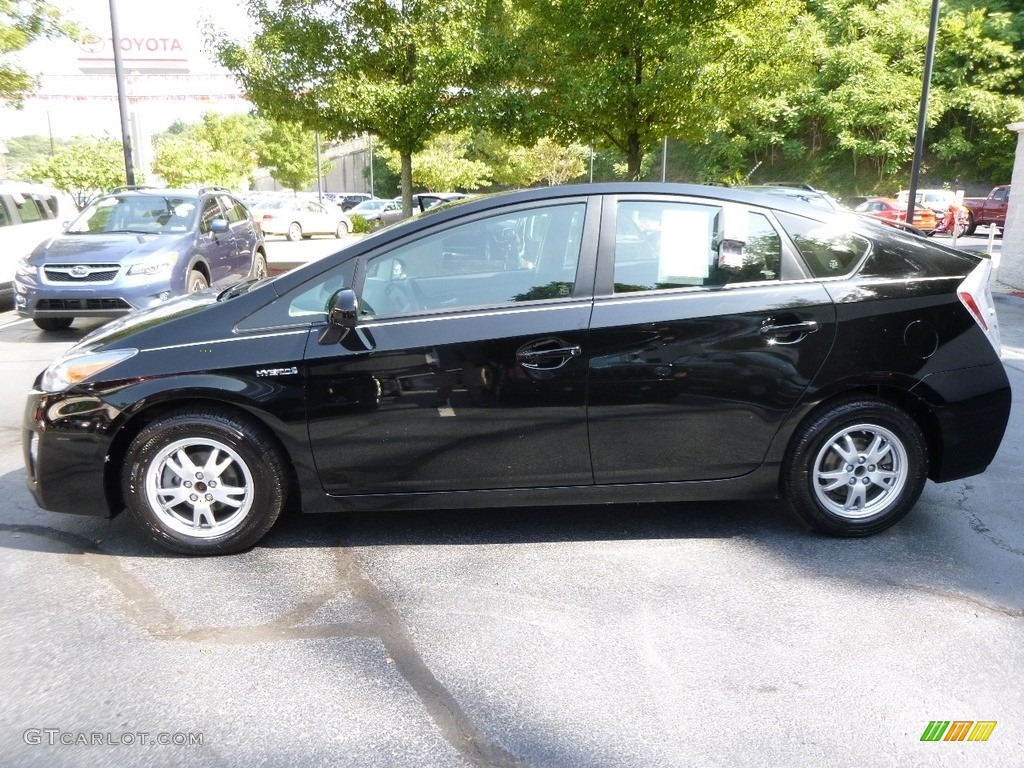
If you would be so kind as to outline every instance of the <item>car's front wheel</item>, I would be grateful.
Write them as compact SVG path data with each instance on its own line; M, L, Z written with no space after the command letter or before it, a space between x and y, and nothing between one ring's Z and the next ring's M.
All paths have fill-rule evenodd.
M72 326L73 318L45 317L47 318L34 318L33 321L36 326L42 330L50 332L66 330Z
M339 222L335 234L336 238L342 238L348 235L349 231L349 228L346 222L343 220Z
M198 270L191 270L189 274L187 286L188 286L188 293L194 293L202 291L209 287L209 283L203 273Z
M904 411L880 399L865 397L835 403L810 419L794 436L783 468L782 485L783 494L797 515L814 529L827 534L842 536L866 536L888 528L906 515L920 496L927 478L928 465L927 444L918 424Z
M302 226L297 222L292 222L288 227L286 236L289 241L297 241L301 239L303 235Z
M250 275L251 278L257 280L267 277L269 273L267 261L265 256L262 252L257 252L253 260L253 264Z
M978 226L972 213L968 210L967 214L967 218L966 227L963 233L965 236L969 236L974 235Z
M154 543L176 552L200 555L229 554L250 548L268 532L280 514L286 495L287 472L277 449L261 429L235 414L206 409L189 409L168 415L146 426L132 442L127 453L121 487L129 513Z

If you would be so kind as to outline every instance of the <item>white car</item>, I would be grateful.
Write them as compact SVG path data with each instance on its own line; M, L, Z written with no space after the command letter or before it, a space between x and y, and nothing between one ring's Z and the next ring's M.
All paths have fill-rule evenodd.
M957 196L954 191L946 189L917 189L915 196L915 205L929 208L941 216L947 211L950 205L957 202ZM897 200L905 204L909 202L909 189L898 192Z
M289 240L294 241L316 235L329 235L341 238L350 233L352 229L350 217L333 204L326 206L317 201L300 198L270 200L259 204L252 208L253 217L260 225L265 235L284 235Z
M78 216L78 210L69 194L47 186L18 181L0 183L0 293L5 304L8 300L18 261L29 254L38 244L60 234L65 226Z

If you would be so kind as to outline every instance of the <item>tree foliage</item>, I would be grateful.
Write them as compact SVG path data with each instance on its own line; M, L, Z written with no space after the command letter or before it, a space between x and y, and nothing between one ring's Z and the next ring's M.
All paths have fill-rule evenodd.
M266 127L263 121L249 115L239 114L224 116L212 112L204 114L199 123L192 124L176 121L164 132L154 137L155 153L153 165L155 171L170 184L216 184L231 187L238 187L251 176L259 162L258 143Z
M267 117L299 123L332 138L367 132L377 136L400 156L403 196L407 212L411 211L412 155L423 149L431 138L457 125L463 99L477 59L477 40L486 4L485 0L353 0L343 3L326 0L293 0L289 2L246 0L246 8L256 30L252 40L243 44L215 34L213 44L220 62L236 75L248 97Z
M39 156L27 168L24 175L34 181L46 183L71 193L81 205L98 191L105 191L124 183L124 159L122 143L118 139L108 138L85 138L75 140L52 155Z
M451 190L476 190L489 184L491 171L488 164L480 160L467 158L470 148L471 130L465 129L456 133L445 133L437 135L427 142L423 149L412 156L412 181L415 186L434 191ZM390 168L397 173L401 171L401 162L399 154L391 149L380 152Z
M617 149L626 156L628 178L639 179L643 157L657 147L665 136L699 139L741 110L747 95L776 89L786 78L788 60L785 54L787 29L799 10L798 0L708 0L698 3L652 0L627 3L620 0L525 0L517 4L527 15L517 39L520 67L516 80L526 100L534 102L530 116L548 116L543 130L564 142L594 143Z
M270 120L268 130L263 134L258 148L261 164L269 169L272 177L284 186L295 191L303 190L317 179L317 173L314 132L305 129L300 123L281 120Z
M77 36L78 30L74 25L62 19L57 8L46 0L0 0L0 103L20 107L25 97L33 91L37 84L35 77L16 62L13 56L37 39Z
M8 152L7 159L8 173L13 177L20 177L31 163L46 156L59 149L68 146L71 142L66 139L57 138L53 139L40 135L22 135L3 140Z

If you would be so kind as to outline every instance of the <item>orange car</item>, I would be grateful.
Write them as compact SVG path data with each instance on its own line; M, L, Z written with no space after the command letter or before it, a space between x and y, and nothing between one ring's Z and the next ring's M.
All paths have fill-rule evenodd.
M907 204L891 198L871 197L856 207L855 212L866 214L880 219L884 222L898 226L906 221ZM925 232L932 232L938 224L935 214L931 209L916 205L913 216L913 226Z

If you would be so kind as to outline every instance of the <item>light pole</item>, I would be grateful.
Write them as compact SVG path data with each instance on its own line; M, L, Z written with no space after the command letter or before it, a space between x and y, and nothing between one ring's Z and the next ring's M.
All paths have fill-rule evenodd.
M916 140L909 187L909 196L906 215L906 223L912 226L916 200L916 195L924 146L927 111L934 58L939 12L939 6L940 0L932 0L932 5L924 71Z
M124 75L120 44L120 39L115 0L109 0L109 5L114 59L115 77L118 98L123 149L124 153L126 183L130 186L136 185L132 154L131 139L128 124L128 109L124 81Z

